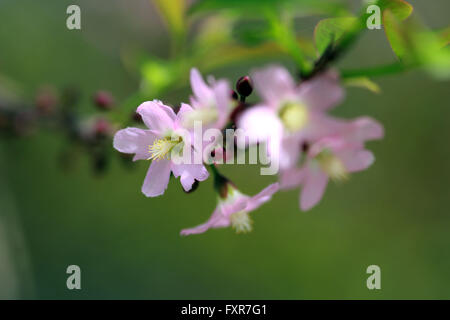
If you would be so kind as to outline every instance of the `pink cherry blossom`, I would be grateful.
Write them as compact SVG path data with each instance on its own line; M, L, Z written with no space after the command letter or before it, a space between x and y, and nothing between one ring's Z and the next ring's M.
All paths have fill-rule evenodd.
M245 130L251 141L262 141L269 142L269 154L273 154L278 158L281 168L287 168L292 166L296 163L302 140L311 139L318 134L327 129L324 113L341 102L345 93L339 84L338 75L331 71L319 75L310 80L297 84L286 69L280 66L270 66L264 69L255 71L252 76L255 89L262 98L263 102L245 111L237 120L238 127Z
M197 69L193 68L190 73L190 79L193 95L191 98L191 105L193 109L185 114L183 118L184 125L187 127L192 127L195 121L201 121L204 128L215 128L222 129L226 124L233 106L233 101L231 97L231 88L229 84L226 80L216 80L210 78L209 85L204 81L200 73Z
M181 119L185 113L193 111L188 104L182 104L181 108L177 115L174 113L173 109L165 105L161 102L157 100L141 103L136 112L139 113L149 130L134 128L128 128L118 131L115 135L113 144L115 149L121 152L126 153L135 154L133 160L146 160L153 159L145 179L142 188L142 192L148 197L154 197L163 194L168 185L171 171L175 177L179 177L184 190L190 191L195 180L201 181L206 180L209 174L203 164L191 164L174 161L171 156L182 154L182 150L190 150L190 139L187 139L185 132L183 128Z
M369 151L364 149L364 142L369 140L380 139L383 137L383 128L379 123L372 119L367 117L362 117L350 122L342 120L341 121L335 120L334 125L335 134L322 138L311 144L306 152L306 156L301 167L294 167L282 171L280 175L281 188L286 189L302 186L300 197L300 208L305 211L310 209L318 203L324 194L327 185L330 178L334 180L343 180L347 179L349 173L365 170L374 162L374 155Z
M240 192L230 184L228 186L228 193L225 199L219 199L219 203L208 221L196 227L182 230L181 235L197 234L206 232L209 228L221 228L231 226L236 229L236 232L249 232L252 228L252 222L248 214L250 212L256 209L271 199L272 195L278 191L279 187L278 183L275 183L268 186L259 193L252 197L245 195Z

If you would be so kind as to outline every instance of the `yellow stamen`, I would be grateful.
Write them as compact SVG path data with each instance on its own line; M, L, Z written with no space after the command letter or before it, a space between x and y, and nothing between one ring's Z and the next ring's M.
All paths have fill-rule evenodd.
M308 111L305 105L301 103L297 102L288 102L282 106L279 112L279 116L283 123L286 128L287 129L292 132L298 131L306 125L308 120Z
M348 180L349 174L346 168L342 162L339 158L330 153L324 153L318 156L319 163L322 170L326 172L332 180L337 181L341 181Z
M251 231L252 229L252 221L246 211L240 211L235 213L234 213L230 216L230 220L233 228L235 228L236 232L239 233L246 233Z
M170 153L176 145L180 143L181 142L181 138L179 138L175 140L173 140L169 138L162 138L164 139L159 139L155 140L153 144L149 146L149 153L152 155L147 159L150 160L170 159Z

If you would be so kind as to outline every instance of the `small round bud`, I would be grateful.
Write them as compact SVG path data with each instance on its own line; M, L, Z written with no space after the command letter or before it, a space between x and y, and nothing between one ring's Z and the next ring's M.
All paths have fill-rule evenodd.
M45 115L51 114L54 110L55 107L58 102L57 96L53 87L44 87L39 90L35 98L35 105L39 113Z
M310 146L308 142L307 143L306 141L302 143L301 146L301 150L303 153L307 153L309 149Z
M141 115L137 112L133 112L131 116L132 120L137 123L142 123L142 119Z
M231 91L231 97L232 99L237 101L239 97L236 91L232 90Z
M113 97L112 96L109 92L105 91L99 91L94 95L93 99L95 104L99 109L104 110L109 110L113 107L114 101Z
M252 93L253 89L253 85L251 80L249 76L244 76L240 78L239 78L236 84L236 89L240 96L247 97Z
M94 133L97 138L104 138L110 135L111 130L111 126L108 120L102 118L98 118L94 124Z

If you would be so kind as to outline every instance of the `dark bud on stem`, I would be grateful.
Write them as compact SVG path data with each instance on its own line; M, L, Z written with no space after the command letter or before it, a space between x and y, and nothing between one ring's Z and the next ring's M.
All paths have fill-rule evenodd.
M142 118L140 114L136 112L133 112L131 117L134 122L138 123L142 123Z
M301 150L303 153L307 153L309 149L310 146L309 145L306 141L302 143L301 146Z
M240 95L243 97L247 97L252 93L253 89L253 85L251 80L249 76L244 76L240 78L239 78L236 84L236 89L239 95Z
M94 95L93 99L96 106L101 110L111 110L114 104L114 100L110 92L104 91L99 91L94 94Z
M231 90L231 94L230 94L232 99L238 101L239 97L237 93L235 92L237 91Z

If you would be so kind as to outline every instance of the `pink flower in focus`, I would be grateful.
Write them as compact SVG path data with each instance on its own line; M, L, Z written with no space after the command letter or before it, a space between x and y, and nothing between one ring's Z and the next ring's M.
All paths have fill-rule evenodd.
M302 185L300 197L300 208L305 211L310 209L318 203L324 194L329 178L333 180L344 180L348 178L349 173L365 170L374 162L374 155L369 151L364 149L364 142L370 140L379 139L383 137L383 128L379 123L372 119L367 117L363 117L350 122L336 120L334 128L337 133L327 137L322 138L308 146L305 152L307 157L303 160L303 164L300 168L295 167L283 170L280 175L280 180L281 188L288 189Z
M187 164L174 161L173 156L179 156L183 154L183 149L190 150L190 139L186 139L183 128L181 124L181 119L186 112L191 112L192 108L186 104L182 104L180 110L176 116L173 109L156 100L141 103L137 110L145 124L151 130L145 130L137 128L128 128L118 131L114 137L114 148L121 152L126 153L135 154L133 161L140 160L153 160L144 181L142 188L142 192L148 197L154 197L163 194L168 185L171 171L175 177L179 177L184 190L190 191L195 180L203 181L210 175L202 164Z
M250 108L239 117L237 123L238 127L244 129L253 142L270 141L269 153L279 152L278 156L281 168L287 168L292 166L297 162L301 143L305 139L310 139L326 130L324 115L326 111L337 105L344 98L344 92L338 81L338 77L333 71L328 71L298 85L286 69L280 66L270 66L251 74L255 89L263 99L263 103ZM271 148L276 150L271 152Z
M248 214L250 212L256 209L271 199L272 195L278 191L279 187L278 183L270 185L254 196L250 197L241 193L234 187L230 184L227 185L227 196L223 199L219 198L219 202L216 208L210 218L207 222L196 227L182 230L180 235L186 235L203 233L212 228L220 228L232 226L238 233L251 231L252 227L252 222Z
M226 80L220 80L216 81L211 78L209 85L205 83L200 73L197 69L193 68L190 73L190 79L192 90L194 94L191 98L191 105L193 109L185 114L183 118L183 123L185 127L192 128L195 121L201 121L204 128L216 128L221 129L226 125L233 106L233 101L230 92L231 92L231 88Z

